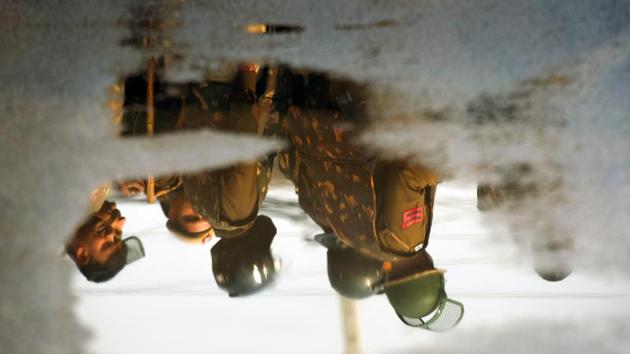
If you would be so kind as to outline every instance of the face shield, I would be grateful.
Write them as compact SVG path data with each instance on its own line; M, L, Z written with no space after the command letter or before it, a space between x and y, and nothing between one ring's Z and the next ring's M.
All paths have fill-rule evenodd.
M444 289L445 285L444 270L438 269L433 269L427 271L392 280L386 279L382 287L382 292L386 292L388 299L402 322L409 326L434 331L447 331L453 328L462 320L464 313L464 308L463 304L448 297ZM419 316L412 316L413 313L421 313L435 306L429 313Z
M462 303L448 298L444 289L445 285L444 270L434 268L432 258L425 252L421 250L416 256L401 260L395 263L387 262L381 262L380 270L376 272L378 280L372 281L361 286L368 289L367 294L379 294L386 293L389 300L401 321L407 325L433 331L446 331L452 329L462 320L464 313L464 307ZM330 250L344 247L334 234L315 235L315 240ZM352 266L360 267L362 262L352 261ZM420 316L413 316L413 314L423 314ZM360 279L368 279L366 276Z
M145 252L142 243L138 237L134 236L130 236L122 240L127 249L126 262L126 266L140 259L145 257Z
M464 313L464 307L462 303L448 298L444 292L442 298L437 309L431 314L422 318L416 318L404 316L400 314L397 314L401 321L407 325L412 327L416 327L438 332L447 331L455 327L462 320Z

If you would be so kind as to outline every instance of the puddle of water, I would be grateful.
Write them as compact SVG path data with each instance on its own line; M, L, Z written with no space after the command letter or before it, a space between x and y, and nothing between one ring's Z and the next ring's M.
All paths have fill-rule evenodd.
M121 227L128 220L108 203L75 234L75 244L67 249L81 263L76 244L89 239L85 247L97 256L116 247L128 257L108 257L118 266L105 268L116 277L110 282L88 285L75 278L81 301L78 314L98 333L93 350L118 350L104 330L118 322L95 326L93 320L117 301L137 309L146 301L166 308L167 317L207 326L202 316L177 314L191 301L208 298L208 305L197 305L200 312L234 301L260 297L267 307L252 311L259 316L275 316L280 322L269 325L286 332L282 319L291 317L288 302L305 305L313 301L326 309L318 315L307 311L315 326L329 327L330 321L344 329L326 333L337 341L334 347L357 351L368 344L383 349L383 340L374 342L368 334L375 329L362 316L374 317L396 330L386 339L413 345L402 337L406 327L429 331L449 331L461 324L464 329L453 336L465 336L465 330L503 321L516 313L532 320L544 321L574 313L573 308L600 298L611 311L628 296L625 283L619 282L616 291L588 291L596 281L587 272L575 271L579 240L548 219L540 218L540 225L528 225L529 217L522 212L563 193L562 179L543 179L531 161L484 166L490 182L460 185L447 182L456 172L411 155L397 156L372 148L361 139L378 123L373 105L374 88L352 80L310 70L250 62L227 65L231 69L208 80L183 83L167 81L162 73L169 68L166 60L156 60L153 74L143 71L125 78L121 135L126 139L191 130L207 129L283 139L287 146L262 158L191 174L172 174L114 182L111 189L121 211L129 213L129 232ZM520 123L519 107L483 98L470 108L473 127ZM536 314L523 310L560 301L575 303L561 311ZM138 250L125 246L121 233L137 235L144 244L145 258L138 260ZM432 115L427 121L448 121L449 116ZM152 325L142 319L137 326L149 332ZM341 305L341 319L328 311ZM168 341L158 341L153 350L173 344ZM278 297L286 301L283 306L271 305ZM500 310L486 308L493 302L499 302ZM471 279L481 273L482 286ZM520 310L507 311L518 300ZM180 329L171 329L180 336L186 336ZM345 299L337 306L335 296ZM442 235L460 235L456 240ZM130 259L137 264L125 268ZM279 346L297 344L291 341Z
M7 24L29 18L16 34L0 41L6 51L8 105L1 107L9 117L6 165L19 180L10 179L0 198L8 206L0 211L3 234L60 235L83 209L86 186L112 180L92 195L90 208L64 247L79 269L73 280L77 316L95 333L89 349L95 352L196 352L208 350L250 351L271 348L289 352L309 342L308 351L401 352L430 347L437 352L473 351L487 343L497 352L509 344L546 353L625 349L628 285L624 274L627 264L628 157L626 81L628 37L623 14L599 3L555 4L552 10L515 1L483 7L445 2L422 6L370 4L371 12L357 7L296 5L294 16L279 16L272 7L168 1L157 4L114 5L102 14L85 4L45 10L29 4L30 16L8 16ZM51 308L63 310L70 295L53 291L56 276L30 273L40 254L50 255L49 239L34 245L17 238L7 238L6 270L15 265L3 318L48 320ZM31 288L52 290L49 301L21 299ZM41 323L42 338L65 338L64 325L53 330ZM104 86L115 125L104 119ZM586 328L593 318L605 319L603 326ZM60 18L52 21L39 15L51 13ZM49 126L50 115L64 118ZM313 331L327 340L313 342ZM115 83L113 72L125 74ZM115 127L120 136L107 135ZM574 335L582 339L576 349Z

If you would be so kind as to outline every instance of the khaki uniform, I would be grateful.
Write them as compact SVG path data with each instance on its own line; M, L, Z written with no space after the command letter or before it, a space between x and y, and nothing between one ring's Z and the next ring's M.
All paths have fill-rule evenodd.
M301 206L314 221L327 232L333 231L344 243L372 257L392 260L398 257L410 255L428 245L437 177L434 173L424 167L397 162L385 162L377 159L365 149L352 143L352 131L345 129L347 121L339 111L291 107L281 129L292 142L294 148L279 154L279 165L284 174L294 182Z
M422 166L402 163L383 163L377 164L377 169L375 181L378 208L376 225L382 249L397 254L410 254L424 248L428 245L429 237L433 215L433 206L438 178L436 174Z
M230 237L235 236L249 229L253 224L258 213L258 209L266 194L271 175L273 156L263 160L241 163L222 169L209 171L182 177L187 198L198 212L203 215L213 227L218 237ZM207 127L219 130L257 134L262 134L266 122L265 107L256 103L251 91L241 90L230 84L211 82L202 85L191 86L184 104L185 119L184 129Z
M156 79L155 86L155 134L178 130L193 130L208 128L226 131L248 133L261 135L267 124L269 109L268 105L255 103L253 91L255 74L243 78L242 72L237 75L238 84L214 81L199 84L179 85L167 85ZM156 193L160 198L167 197L167 193L183 185L188 199L196 210L210 222L218 236L228 236L239 233L251 226L258 212L258 207L266 194L271 175L272 157L258 161L242 163L219 170L205 171L195 175L179 176L168 176L156 179ZM125 110L123 116L123 135L146 135L146 79L142 74L129 78L125 83ZM230 73L224 73L224 80L232 80L238 68L231 68Z

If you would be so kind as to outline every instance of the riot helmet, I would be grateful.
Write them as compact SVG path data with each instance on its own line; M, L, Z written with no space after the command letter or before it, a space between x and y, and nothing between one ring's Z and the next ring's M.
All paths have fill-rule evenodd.
M335 291L341 295L348 298L357 299L365 298L376 293L374 285L381 281L382 275L382 262L372 258L365 256L340 242L334 234L321 234L315 236L315 240L327 248L327 265L328 277L330 284Z
M436 269L430 256L424 249L411 256L404 257L392 262L376 260L366 256L345 245L333 234L322 234L315 237L316 241L328 248L328 275L331 286L342 296L357 299L365 298L373 294L385 293L391 305L402 322L410 326L435 331L444 331L449 330L456 326L463 318L464 310L464 305L447 297L445 290L444 270Z
M227 292L230 297L246 296L259 292L272 284L276 278L276 274L279 269L279 261L273 257L270 247L276 233L276 229L271 219L261 214L249 229L242 233L229 238L223 238L212 247L211 251L213 276L218 286Z

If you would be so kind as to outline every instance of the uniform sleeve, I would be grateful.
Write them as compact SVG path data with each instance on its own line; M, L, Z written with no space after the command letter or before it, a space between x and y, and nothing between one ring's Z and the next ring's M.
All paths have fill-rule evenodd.
M258 202L259 198L257 168L256 163L248 163L235 165L221 170L208 171L192 176L184 176L184 186L187 197L196 211L200 213L212 224L215 229L229 229L249 224L255 217L258 211Z
M378 232L382 248L386 251L398 254L410 254L424 247L428 239L433 211L433 203L437 182L437 175L431 171L419 165L394 164L387 168L387 172L382 181L382 187L381 204L378 213Z
M252 215L257 215L259 197L257 167L256 163L248 163L233 166L221 171L221 176L220 180L221 186L221 218L232 225L242 224L248 222Z

